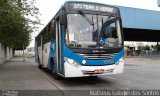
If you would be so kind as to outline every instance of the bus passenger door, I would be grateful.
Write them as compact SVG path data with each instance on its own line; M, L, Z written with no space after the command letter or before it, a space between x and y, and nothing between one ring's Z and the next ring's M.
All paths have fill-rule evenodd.
M62 37L61 39L62 36L61 31L61 26L59 18L59 16L56 20L56 50L57 64L57 72L61 74L62 76L62 46L61 41Z

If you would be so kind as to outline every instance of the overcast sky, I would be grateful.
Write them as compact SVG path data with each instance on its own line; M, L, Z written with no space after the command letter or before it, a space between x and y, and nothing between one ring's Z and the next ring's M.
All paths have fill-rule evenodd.
M83 1L96 2L105 4L114 5L124 6L129 7L138 8L151 10L155 10L160 11L160 7L158 7L157 2L157 0L71 0L74 1ZM38 7L41 14L40 19L41 19L41 23L45 25L40 26L39 30L41 30L51 19L56 13L65 1L72 1L70 0L37 0L36 6ZM34 32L32 38L32 39L36 38L34 37L40 32ZM29 45L33 47L34 45L34 40L32 40L31 44Z

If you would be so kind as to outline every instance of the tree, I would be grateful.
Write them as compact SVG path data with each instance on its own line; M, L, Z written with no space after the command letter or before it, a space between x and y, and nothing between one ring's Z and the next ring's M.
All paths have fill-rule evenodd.
M34 30L36 28L35 26L40 23L38 16L39 13L38 8L37 8L34 6L35 2L35 0L0 0L0 42L14 49L23 49L23 46L26 47L28 46L31 39L31 34ZM34 17L34 20L29 19L29 17Z
M144 49L144 50L148 50L149 51L150 50L150 46L148 45L146 45Z

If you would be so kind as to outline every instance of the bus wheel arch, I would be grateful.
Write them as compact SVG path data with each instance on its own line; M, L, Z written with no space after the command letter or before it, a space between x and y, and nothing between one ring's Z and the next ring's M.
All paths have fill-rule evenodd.
M53 57L52 56L50 60L51 72L52 75L56 80L60 80L61 79L60 75L59 77L55 70L55 62Z

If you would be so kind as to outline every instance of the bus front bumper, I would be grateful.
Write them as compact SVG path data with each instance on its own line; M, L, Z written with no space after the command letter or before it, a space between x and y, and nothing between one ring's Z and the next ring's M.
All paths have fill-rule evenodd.
M83 66L77 67L73 66L70 64L66 62L64 64L64 69L66 79L68 77L78 77L93 76L103 75L116 74L123 73L124 65L124 61L122 57L119 61L112 65L100 66Z

